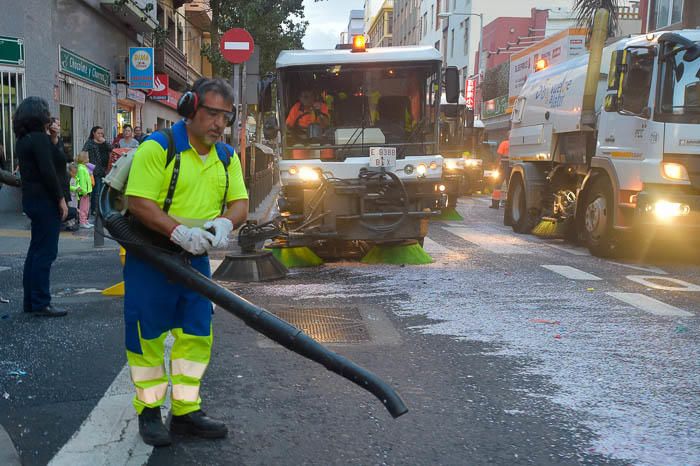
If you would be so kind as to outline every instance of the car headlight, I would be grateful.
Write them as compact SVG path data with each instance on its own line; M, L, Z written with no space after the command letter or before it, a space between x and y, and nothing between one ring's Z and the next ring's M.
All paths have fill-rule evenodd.
M661 165L662 169L662 173L663 177L670 180L679 181L689 181L689 176L687 170L685 166L677 163L663 162Z
M303 181L318 181L320 178L320 174L316 169L309 167L301 167L299 170L299 178Z
M417 165L416 170L417 175L421 177L425 176L425 175L427 171L427 167L426 165L421 163L422 164Z

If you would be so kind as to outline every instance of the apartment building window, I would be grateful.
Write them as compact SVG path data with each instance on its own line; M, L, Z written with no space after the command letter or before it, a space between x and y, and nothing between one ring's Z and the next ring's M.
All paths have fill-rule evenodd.
M423 14L422 23L422 33L421 38L427 34L427 22L428 24L427 17L427 12Z
M465 21L464 36L464 52L463 52L465 56L469 57L469 30L470 32L469 23Z
M433 23L435 20L435 14L434 10L435 8L434 4L431 4L431 30L433 27Z
M657 0L656 7L656 28L661 28L682 22L682 17L684 0Z
M455 35L455 31L453 28L451 31L451 37L450 56L453 57L454 55L454 51Z
M437 0L437 4L435 20L435 30L438 30L440 22L438 17L441 11L441 0Z

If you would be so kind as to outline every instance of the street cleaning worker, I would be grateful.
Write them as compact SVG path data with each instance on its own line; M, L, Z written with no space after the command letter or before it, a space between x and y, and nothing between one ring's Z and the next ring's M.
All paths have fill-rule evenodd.
M208 277L212 276L207 252L212 248L227 247L229 234L247 220L248 202L239 159L231 147L217 142L235 118L233 89L224 80L201 78L178 101L178 112L186 118L172 126L172 133L157 132L138 147L130 172L127 191L129 210L135 221L162 240L158 247L176 248L195 269ZM228 430L224 423L207 416L201 409L200 382L209 363L212 344L212 303L197 293L170 281L167 276L150 265L127 253L124 270L125 292L125 326L127 358L136 393L133 403L139 417L139 431L145 443L156 447L171 444L171 438L162 421L160 407L165 401L168 379L164 365L164 345L168 332L174 336L170 364L172 411L170 432L209 438L226 437ZM174 145L175 158L169 161L170 144Z

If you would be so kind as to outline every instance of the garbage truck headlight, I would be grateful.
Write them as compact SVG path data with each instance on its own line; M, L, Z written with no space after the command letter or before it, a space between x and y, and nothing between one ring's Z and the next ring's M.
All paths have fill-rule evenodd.
M427 167L426 165L421 163L416 167L416 171L417 175L421 177L425 176L425 175L427 171Z
M320 179L320 175L318 171L310 167L301 167L299 170L299 178L303 181L317 181Z
M675 217L680 217L690 215L690 207L686 204L661 200L650 206L653 210L655 216L660 220L665 221Z
M677 163L664 162L662 165L662 174L666 179L680 181L688 181L689 179L687 170L685 166Z

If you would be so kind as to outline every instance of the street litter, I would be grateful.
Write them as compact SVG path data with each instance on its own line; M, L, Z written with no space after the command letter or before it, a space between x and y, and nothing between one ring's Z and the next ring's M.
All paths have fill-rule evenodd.
M531 324L532 323L545 324L556 325L560 325L561 323L560 321L543 319L530 319Z
M7 375L12 376L23 376L27 375L27 372L22 370L16 369L18 370L14 370L8 371Z
M682 325L678 325L677 327L676 325L675 332L678 333L684 333L688 331L688 328Z
M0 297L0 303L6 304L10 303L10 300L5 298Z

